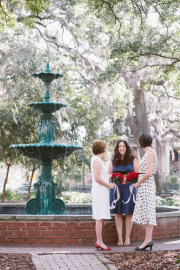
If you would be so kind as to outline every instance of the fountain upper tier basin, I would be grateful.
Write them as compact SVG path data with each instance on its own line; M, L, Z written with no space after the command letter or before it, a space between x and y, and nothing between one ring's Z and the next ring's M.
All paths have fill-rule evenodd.
M82 149L84 148L78 145L70 145L62 144L48 143L50 144L44 143L38 143L36 144L27 144L11 145L10 148L13 148L19 150L23 155L28 157L31 158L41 160L55 160L69 156L74 150Z
M62 78L63 75L58 73L54 73L50 71L49 67L49 63L47 62L46 68L45 72L35 73L31 76L37 77L43 81L45 83L49 84L54 80L60 78Z
M45 102L41 102L29 103L28 106L30 106L30 107L40 111L44 113L53 113L57 111L63 107L66 107L67 105L62 103L50 102L51 101L47 102L43 101Z

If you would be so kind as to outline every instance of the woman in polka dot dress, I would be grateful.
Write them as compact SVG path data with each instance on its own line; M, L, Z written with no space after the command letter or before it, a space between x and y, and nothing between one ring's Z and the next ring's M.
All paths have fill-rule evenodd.
M145 239L141 246L134 249L138 251L144 250L149 247L151 251L153 244L152 240L152 236L153 226L156 225L156 190L155 186L154 175L157 169L158 163L157 157L155 151L151 148L152 141L152 137L148 134L143 134L139 137L139 141L140 147L146 152L140 162L140 166L139 177L138 182L133 185L137 190L137 198L135 207L133 215L132 221L140 224L145 225L146 230L146 234Z

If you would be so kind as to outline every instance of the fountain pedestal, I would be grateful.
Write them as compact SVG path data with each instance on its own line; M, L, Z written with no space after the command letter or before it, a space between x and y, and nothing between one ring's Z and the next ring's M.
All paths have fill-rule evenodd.
M37 198L28 200L27 204L26 205L26 213L34 215L38 214L43 215L53 214L62 215L66 209L64 201L60 199L56 198L56 193L57 183L53 183L52 168L52 161L41 161L40 170L40 174L41 174L38 182L34 184L34 188L36 189L36 197Z
M41 121L38 123L37 128L39 136L39 143L35 144L27 144L11 145L10 148L14 148L20 151L24 155L30 158L37 159L41 160L40 167L40 174L39 181L33 185L36 190L36 198L28 200L26 207L26 213L30 215L53 215L62 215L66 209L64 201L60 199L56 198L56 193L57 183L53 183L52 168L52 160L57 159L64 158L71 154L75 150L83 148L77 145L70 145L60 144L54 143L54 134L56 129L56 125L52 120L54 112L67 105L60 103L51 102L49 90L51 82L55 79L63 76L61 74L55 73L50 72L49 66L49 62L47 62L45 72L37 73L32 75L39 78L44 82L45 88L45 94L43 102L31 103L27 105L31 107L42 112L41 117Z

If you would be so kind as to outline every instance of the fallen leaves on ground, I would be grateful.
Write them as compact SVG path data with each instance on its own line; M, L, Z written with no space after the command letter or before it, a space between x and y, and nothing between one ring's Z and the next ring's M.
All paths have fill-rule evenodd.
M0 256L0 270L35 270L34 264L32 262L31 254L21 253L1 253Z
M110 255L106 255L106 258L113 262L117 269L122 270L176 270L180 269L180 263L176 263L176 261L180 259L180 250L173 250L169 251L151 251L131 252L127 252L117 253Z

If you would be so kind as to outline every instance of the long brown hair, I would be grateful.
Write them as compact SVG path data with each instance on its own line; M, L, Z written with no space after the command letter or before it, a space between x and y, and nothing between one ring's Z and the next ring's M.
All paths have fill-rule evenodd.
M134 156L131 151L131 149L127 142L124 140L119 140L116 145L115 149L114 150L114 155L112 161L113 161L113 165L117 166L116 167L120 165L121 164L125 167L127 165L131 162ZM120 143L123 142L125 144L126 148L126 150L125 155L123 160L121 160L121 154L120 154L118 149L119 145L119 143Z

